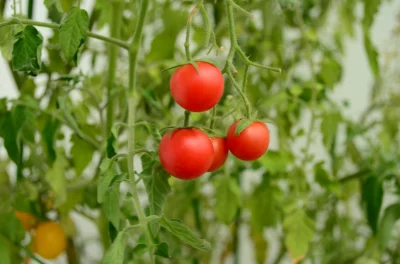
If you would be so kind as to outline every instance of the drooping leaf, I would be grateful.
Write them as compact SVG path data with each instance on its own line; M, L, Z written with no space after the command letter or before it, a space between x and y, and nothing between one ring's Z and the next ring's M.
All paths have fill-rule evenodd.
M400 218L400 203L395 203L397 204L393 204L386 208L380 221L378 232L378 241L381 248L384 249L387 247L390 240L392 236L393 230L393 228L395 224Z
M19 146L17 143L17 136L18 132L16 127L14 125L13 119L11 113L12 112L5 112L7 113L3 114L2 119L0 119L0 136L3 138L4 142L4 147L6 148L8 156L17 164L19 164L20 160L20 151Z
M380 68L378 58L379 55L377 49L374 44L373 44L371 39L370 32L368 31L364 31L364 46L368 60L370 67L375 78L378 79L380 78Z
M254 248L257 262L259 264L264 264L266 261L267 256L268 242L264 239L263 234L263 232L254 231L252 230L251 234L251 238L254 244Z
M127 238L125 232L120 231L111 246L105 254L103 259L101 263L104 264L123 264L124 258L124 254L126 246L126 240Z
M236 126L235 133L236 136L241 134L246 128L252 124L252 121L248 119L243 119L239 120L239 121Z
M377 228L380 210L381 208L383 196L383 191L382 184L377 175L373 174L364 180L362 187L362 200L365 210L367 217L368 223L374 235L378 234L377 233Z
M148 196L150 212L149 214L163 216L163 208L167 197L171 190L168 180L170 176L163 170L154 170L153 174L153 166L157 166L155 162L147 155L143 155L141 158L143 169L141 176L143 177L143 181L145 185ZM157 234L159 230L159 224L156 222L150 223L150 225L153 235Z
M79 49L84 42L89 25L89 18L88 13L84 10L77 7L72 7L67 14L63 19L61 23L59 34L60 47L63 52L66 59L70 61L75 57L79 50Z
M72 144L71 151L72 158L74 162L74 166L76 171L77 176L80 176L83 171L88 165L92 159L95 150L93 146L85 141L81 139L75 134L74 134L71 139Z
M323 142L325 146L329 151L331 147L334 140L334 137L336 137L339 124L341 120L341 116L340 113L336 112L332 112L325 115L321 123L321 124L320 128L323 136Z
M57 150L57 157L55 161L52 165L47 171L45 175L45 178L51 187L54 192L55 196L55 200L54 205L57 208L65 202L67 198L66 184L67 182L65 173L68 163L64 155L63 149L61 148Z
M216 194L215 199L216 197L215 211L217 218L221 221L227 224L231 223L236 215L238 209L240 205L240 189L235 179L230 177L222 177L217 184L216 189Z
M262 183L255 189L249 201L249 205L251 213L251 224L253 229L257 232L262 232L265 227L271 227L276 225L279 218L279 214L277 206L277 196L278 190L274 187L270 185L268 179L263 179Z
M171 233L180 239L187 244L193 247L194 248L201 250L210 251L211 247L210 243L206 241L201 239L192 231L189 228L178 221L174 220L171 220L164 217L163 216L160 220L160 224Z
M101 162L100 169L101 175L99 178L98 188L97 195L97 200L99 203L103 203L104 199L104 197L106 194L110 185L113 180L118 174L115 168L113 160L106 158Z
M104 213L107 219L112 223L114 227L118 230L120 225L120 216L119 211L120 213L119 198L119 184L113 184L107 191L105 194L103 204Z
M157 245L157 246L154 254L158 256L160 256L164 258L169 258L171 257L169 253L169 247L167 243L163 242Z
M24 30L18 33L14 36L15 42L13 47L12 58L12 66L15 71L20 71L25 72L28 74L36 75L40 71L41 67L41 56L43 39L41 35L34 26L29 25L24 28Z
M304 258L309 249L309 244L313 241L314 237L314 223L305 213L305 212L297 208L295 211L289 213L285 218L283 224L284 230L286 231L286 235L284 243L286 247L290 253L292 260L296 260Z
M46 121L45 125L41 133L42 133L42 137L47 155L49 163L51 164L55 161L56 157L55 144L57 132L60 125L60 121L51 117L49 117Z
M377 13L382 0L363 0L364 4L364 11L363 26L368 29L372 26L375 16Z

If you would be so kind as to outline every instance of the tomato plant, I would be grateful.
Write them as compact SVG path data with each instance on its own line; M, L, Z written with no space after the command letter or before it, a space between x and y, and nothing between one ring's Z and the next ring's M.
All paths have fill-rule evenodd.
M400 26L393 16L383 13L393 9L399 1L231 0L139 0L44 0L0 0L0 263L78 263L127 264L282 263L399 263L400 233L398 226L400 208L399 139L400 106L398 49ZM375 34L383 22L392 23ZM385 46L378 46L386 31Z

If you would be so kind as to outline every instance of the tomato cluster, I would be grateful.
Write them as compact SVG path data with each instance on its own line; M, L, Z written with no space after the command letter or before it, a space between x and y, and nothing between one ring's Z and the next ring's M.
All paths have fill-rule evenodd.
M165 134L162 138L159 148L159 157L162 165L169 174L177 178L185 180L189 180L197 178L207 172L211 172L220 168L225 162L228 156L229 151L236 157L245 161L250 161L258 159L267 151L270 139L269 130L265 123L259 122L253 122L242 131L236 134L236 128L239 120L230 125L226 138L216 137L209 138L203 131L197 128L185 127L187 128L178 128ZM223 95L224 89L224 79L221 71L215 66L206 62L197 62L197 70L191 63L180 67L173 73L170 82L170 88L171 94L176 103L186 110L194 112L201 112L209 110L217 104Z
M48 221L39 223L38 219L33 215L27 212L17 211L15 213L17 218L20 220L23 226L26 231L30 231L34 228L34 234L32 244L32 251L33 251L42 257L46 259L54 259L58 257L66 249L67 241L65 234L61 226L57 223L53 221Z

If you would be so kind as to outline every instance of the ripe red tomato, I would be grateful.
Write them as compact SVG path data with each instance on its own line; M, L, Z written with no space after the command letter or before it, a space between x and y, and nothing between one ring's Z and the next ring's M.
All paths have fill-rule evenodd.
M159 152L160 161L165 170L174 177L184 180L190 180L202 176L210 167L213 160L214 149L210 139L205 133L198 129L192 128L185 128L181 129L177 129L164 135L160 143Z
M242 160L249 161L255 160L261 157L267 150L269 145L270 139L270 134L268 128L265 123L259 122L254 122L240 133L237 137L235 134L235 131L238 121L235 121L230 127L228 131L227 142L228 148L234 156Z
M214 148L214 152L213 161L211 167L207 170L210 172L214 171L220 168L225 162L228 156L228 149L227 145L226 140L225 138L216 137L212 137L211 140L212 143Z
M173 74L170 81L170 90L173 98L181 107L189 111L196 112L201 112L209 110L217 104L223 95L224 87L224 79L220 70L215 66L209 63L203 62L197 62L198 68L198 73L193 65L189 64L179 67Z

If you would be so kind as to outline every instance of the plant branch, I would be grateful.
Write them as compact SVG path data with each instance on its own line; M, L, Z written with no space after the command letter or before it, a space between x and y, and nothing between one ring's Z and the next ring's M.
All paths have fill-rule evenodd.
M10 19L0 23L0 28L6 26L17 24L29 25L43 27L54 29L56 29L56 30L60 28L60 24L43 22L36 21L28 19L22 19L12 18ZM113 44L127 50L129 49L129 45L125 42L118 39L97 34L87 31L86 33L88 37L98 39L103 41L109 43Z
M184 116L184 125L185 127L189 126L189 120L191 112L186 110L185 109Z
M215 126L216 114L217 110L216 112L216 106L214 106L212 110L212 112L210 120L210 127L208 127L212 130L214 127Z
M135 126L134 128L135 120L136 102L135 94L137 83L137 74L136 70L137 66L137 59L139 52L143 29L148 7L148 0L142 0L141 2L140 11L133 39L129 51L130 55L129 66L129 76L128 99L128 128L129 126L128 135L128 164L129 180L132 191L132 196L134 205L138 216L139 224L145 235L146 239L146 243L149 250L150 263L155 263L153 252L153 248L151 235L149 231L145 214L139 199L135 179L134 161L135 141Z
M245 94L242 90L230 71L227 71L228 76L234 87L242 98L243 101L246 109L246 115L249 119L251 112L251 105L248 99Z
M184 45L185 47L185 51L186 57L188 62L192 61L192 59L190 51L190 41L191 25L192 19L195 14L198 10L198 7L195 7L191 12L189 15L186 28L186 36Z

